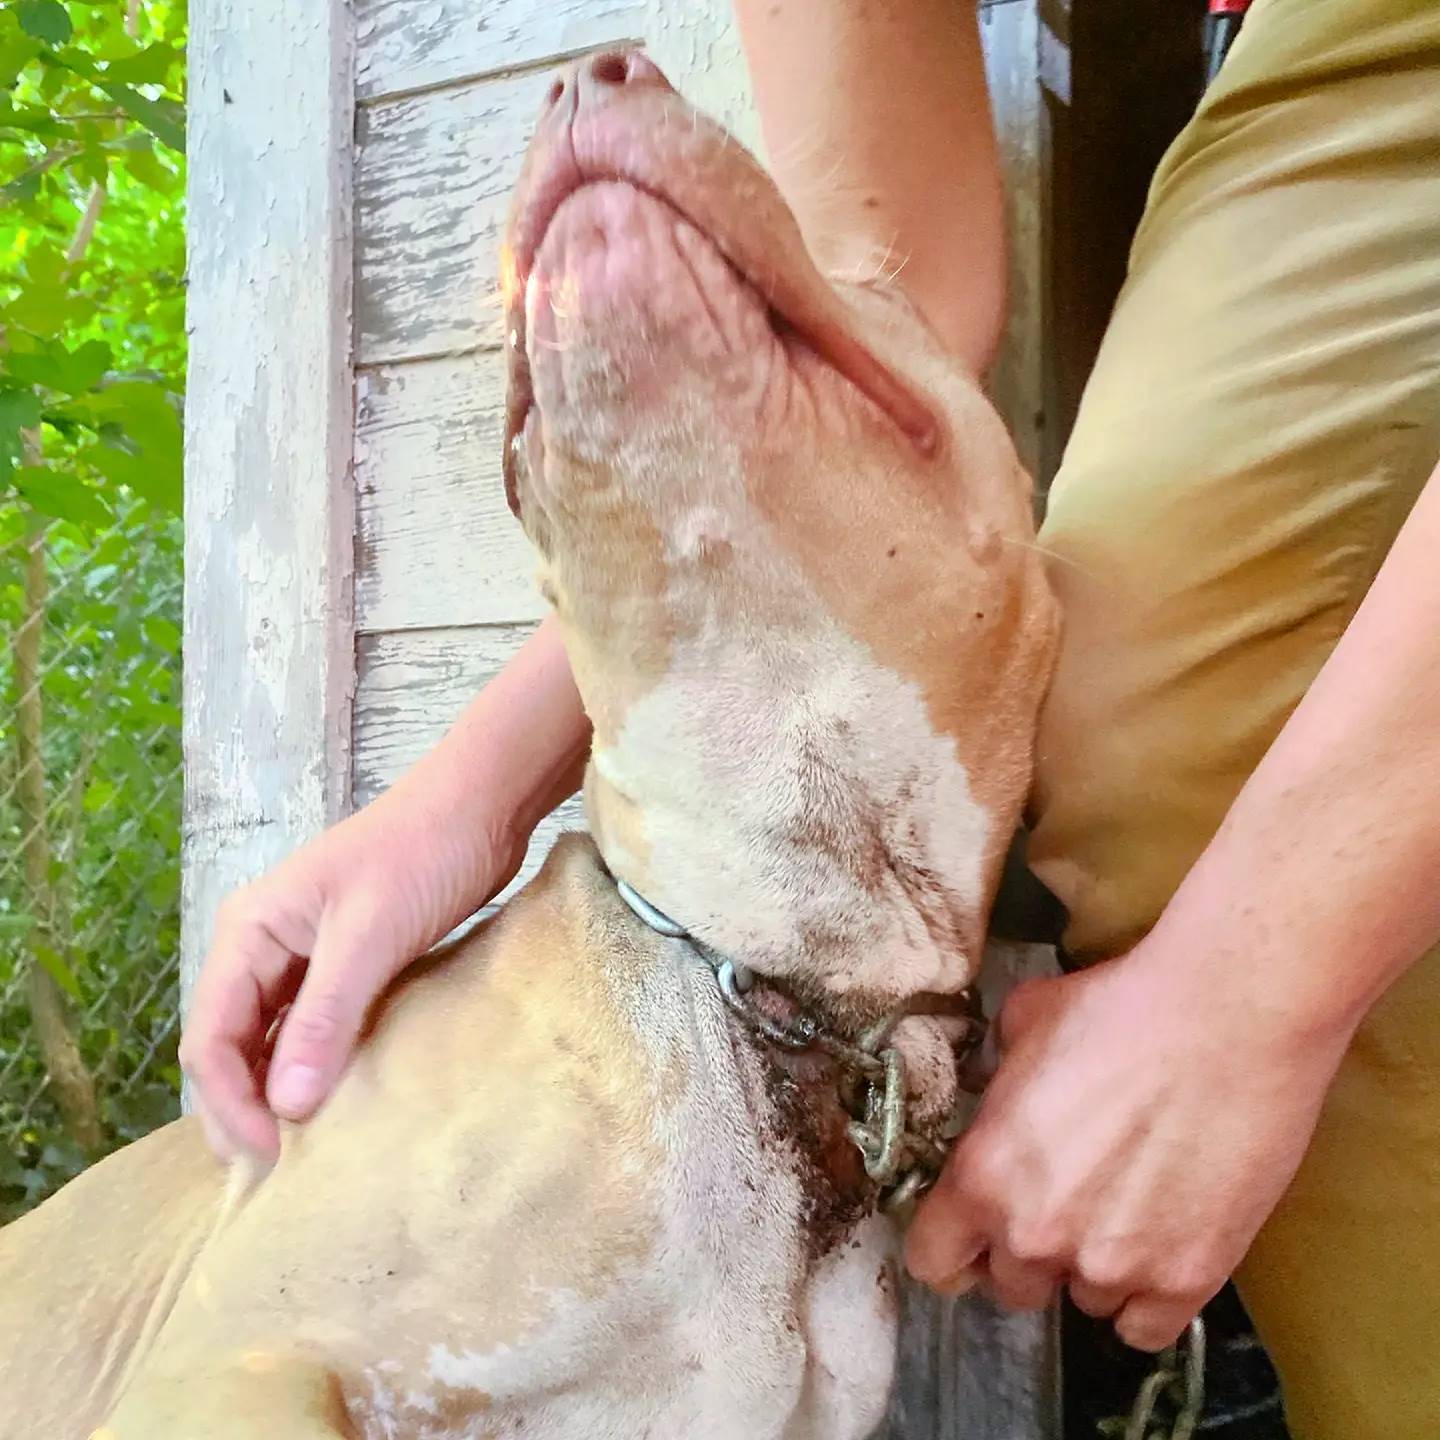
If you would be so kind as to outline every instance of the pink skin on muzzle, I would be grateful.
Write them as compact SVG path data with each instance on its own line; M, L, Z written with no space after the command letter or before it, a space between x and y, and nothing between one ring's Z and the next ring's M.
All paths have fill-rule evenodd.
M507 494L512 510L518 510L513 451L534 402L525 311L526 289L551 225L567 200L586 187L622 184L667 207L703 237L765 304L774 330L790 333L876 405L911 443L927 454L936 444L937 423L928 403L853 337L843 303L810 258L795 221L768 175L725 131L690 107L642 52L596 54L572 65L552 84L516 190L500 269L510 350L504 461Z

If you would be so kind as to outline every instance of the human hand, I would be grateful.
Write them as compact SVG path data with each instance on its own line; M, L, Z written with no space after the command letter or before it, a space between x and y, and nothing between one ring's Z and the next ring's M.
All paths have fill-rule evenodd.
M1066 1283L1077 1306L1094 1317L1113 1317L1121 1339L1140 1349L1158 1350L1171 1343L1228 1278L1293 1177L1313 1131L1323 1098L1350 1036L1346 1027L1307 1027L1278 1007L1208 986L1205 966L1172 965L1157 933L1128 955L1079 974L1031 982L1014 992L1000 1019L1001 1062L973 1127L956 1143L940 1181L922 1203L907 1240L907 1262L916 1278L951 1294L985 1283L1011 1308L1043 1308Z
M224 1160L242 1152L270 1162L279 1150L277 1117L303 1121L318 1109L343 1070L371 1004L401 970L512 879L524 857L528 835L496 828L488 837L472 826L445 823L396 803L393 792L315 838L263 877L226 898L218 910L211 948L197 983L180 1050L181 1063L195 1087L197 1107L211 1148Z

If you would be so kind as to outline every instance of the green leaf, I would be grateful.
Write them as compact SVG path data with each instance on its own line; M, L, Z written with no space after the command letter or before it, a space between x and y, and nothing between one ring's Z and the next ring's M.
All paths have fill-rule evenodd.
M66 352L61 367L63 377L61 387L72 394L80 394L91 389L101 381L112 365L113 355L109 346L101 340L90 340L78 346L75 350Z
M24 34L17 26L14 30L0 34L0 89L11 89L22 70L40 53L41 46L34 38Z
M93 186L107 187L109 175L109 160L104 150L94 139L94 130L87 125L80 130L87 140L86 147L72 160L70 167L73 172Z
M51 285L59 284L63 279L68 263L60 246L52 243L35 244L25 252L25 270L33 282Z
M35 917L24 913L6 911L0 913L0 937L9 936L23 938L32 929L36 922Z
M175 108L166 102L151 100L129 86L116 82L97 74L93 82L114 100L129 115L143 125L158 139L173 149L183 152L185 147L184 123L178 118Z
M91 340L71 351L58 341L41 341L33 349L13 351L6 362L8 375L24 383L41 385L73 395L80 395L91 389L104 377L112 362L112 351L103 341Z
M0 193L6 200L16 204L28 204L34 201L38 195L43 181L43 175L37 170L25 174L1 188Z
M67 326L83 324L94 311L94 301L71 290L68 262L58 244L33 244L24 254L24 274L13 279L21 287L7 307L7 321L39 336L54 336Z
M83 798L82 807L85 812L92 814L104 809L114 801L119 793L117 785L103 779L92 779L87 786Z
M147 455L134 455L122 450L103 445L88 447L82 456L114 485L126 487L140 497L172 513L179 513L182 502L182 482L176 466L152 462Z
M27 106L1 107L4 129L22 132L16 139L56 140L67 133L66 128L55 117L52 111L46 106L25 105Z
M73 1142L63 1141L45 1146L41 1154L40 1164L47 1169L64 1171L73 1175L85 1167L86 1160L83 1154Z
M152 503L177 515L181 511L183 486L183 439L180 418L164 387L151 382L119 382L87 396L67 408L69 414L86 416L93 421L119 423L130 446L124 448L102 443L85 448L83 458L114 483L125 486Z
M150 146L150 136L136 136L144 141L146 148L127 154L121 163L126 174L152 190L162 193L172 193L179 182L175 172L166 167Z
M175 868L167 867L158 871L150 880L146 887L146 898L154 909L163 910L173 903L179 892L179 876Z
M6 378L28 385L40 385L55 387L61 370L49 346L43 346L32 351L16 351L6 359Z
M157 42L131 55L111 60L102 72L107 79L134 84L165 85L179 54L172 46Z
M36 39L55 46L64 45L71 38L73 27L65 6L57 0L21 0L17 8L20 24L25 33Z
M151 643L170 654L178 654L181 647L181 629L171 621L161 616L150 616L144 620L144 633Z
M33 508L43 514L84 526L108 526L115 518L96 492L74 476L42 467L27 467L16 471L13 477L14 486Z
M9 304L7 317L10 322L36 334L46 336L54 335L67 322L69 295L64 285L54 285L42 280L31 280Z
M25 454L21 430L39 425L41 418L41 406L38 398L31 390L0 390L0 481L8 479Z
M96 73L95 61L91 54L85 49L75 46L58 51L53 57L53 64L61 70L67 70L88 78Z
M106 537L96 546L91 555L91 563L86 575L87 589L94 575L106 569L112 577L117 571L117 562L128 560L131 556L135 542L133 537L125 533L116 533Z
M83 993L74 973L59 953L47 946L37 944L34 948L34 953L42 967L56 982L59 986L75 1000L83 1000Z

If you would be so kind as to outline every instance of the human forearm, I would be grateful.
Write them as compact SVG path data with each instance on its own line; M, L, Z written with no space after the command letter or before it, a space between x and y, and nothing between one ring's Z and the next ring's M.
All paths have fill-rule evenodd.
M554 618L548 618L500 673L482 691L437 745L376 804L387 805L396 816L431 826L472 828L478 838L493 839L499 833L522 843L541 818L579 787L589 747L590 733Z
M808 244L822 267L847 274L898 273L899 282L944 340L977 372L986 368L998 343L1005 305L1005 251L1002 193L975 9L967 0L912 0L904 5L848 0L734 0L772 171L800 221Z
M1164 965L1186 964L1242 1003L1281 1008L1294 1023L1349 1033L1379 995L1440 935L1440 527L1439 471L1420 499L1366 598L1320 675L1242 792L1218 834L1182 886L1143 949Z
M344 1067L372 1003L397 973L515 876L537 820L578 786L590 736L555 623L548 620L474 702L437 747L373 804L323 833L258 880L229 897L217 915L211 951L199 979L181 1051L212 1146L223 1156L243 1151L272 1158L279 1146L275 1115L299 1121L314 1113ZM279 1020L266 1086L266 1041ZM292 1004L286 982L304 976Z
M908 1262L919 1279L955 1291L985 1280L1009 1306L1043 1306L1062 1282L1085 1313L1113 1318L1124 1341L1151 1350L1169 1344L1231 1274L1296 1173L1355 1028L1378 996L1440 934L1440 586L1433 561L1440 543L1440 480L1432 479L1364 602L1323 669L1150 934L1119 959L1018 988L1000 1014L1001 1060L975 1121L957 1143L908 1235Z

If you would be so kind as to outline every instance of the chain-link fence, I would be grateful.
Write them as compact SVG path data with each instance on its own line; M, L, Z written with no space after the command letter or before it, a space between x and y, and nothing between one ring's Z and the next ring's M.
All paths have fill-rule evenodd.
M98 535L70 521L42 521L19 502L0 502L0 629L8 642L0 656L0 1223L39 1201L94 1158L170 1119L178 1111L177 1000L181 775L180 720L181 523L136 503Z

